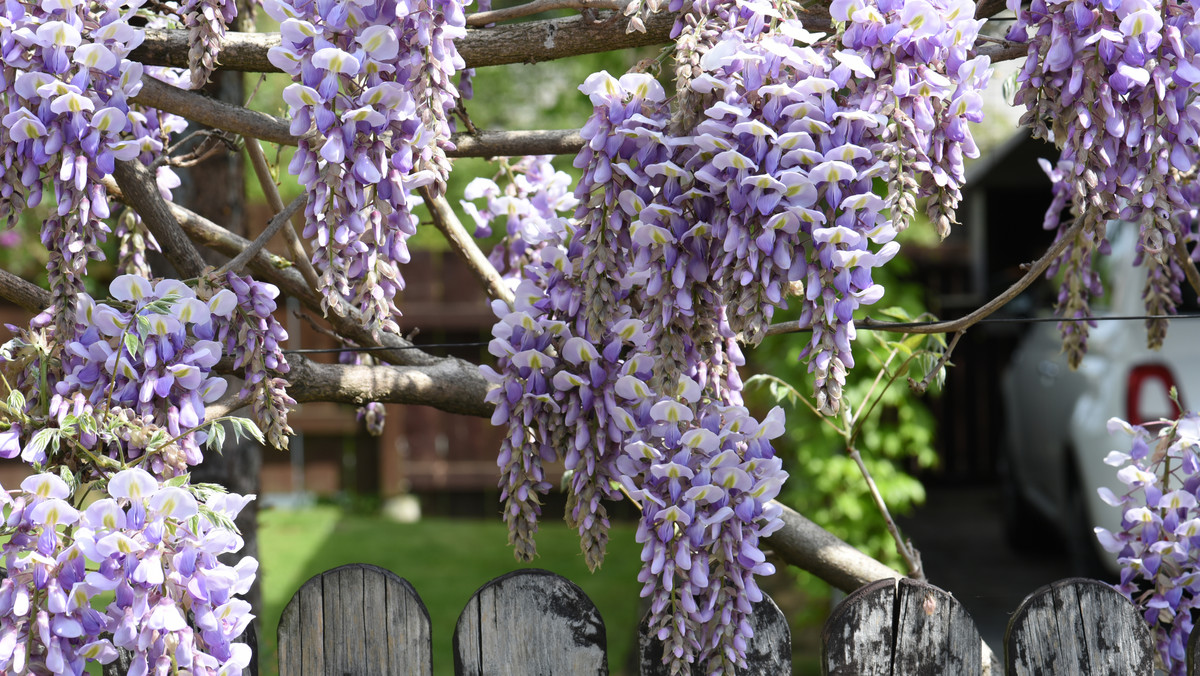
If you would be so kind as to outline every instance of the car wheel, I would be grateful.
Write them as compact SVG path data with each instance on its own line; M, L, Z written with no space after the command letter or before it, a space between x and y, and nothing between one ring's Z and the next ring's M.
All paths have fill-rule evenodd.
M1000 453L997 468L1000 487L1001 516L1004 536L1010 547L1019 552L1029 552L1044 547L1051 529L1047 527L1046 521L1030 504L1021 493L1011 469L1011 461L1007 456L1007 449Z
M1084 490L1073 470L1068 475L1066 510L1066 525L1068 532L1065 539L1072 572L1075 576L1111 582L1112 575L1105 566L1096 549L1096 538L1092 524L1087 514Z

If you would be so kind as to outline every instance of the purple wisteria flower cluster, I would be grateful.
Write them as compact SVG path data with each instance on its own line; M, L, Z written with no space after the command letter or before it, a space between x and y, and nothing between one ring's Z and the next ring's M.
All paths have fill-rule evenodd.
M74 328L74 296L82 290L88 260L102 256L98 247L109 230L103 219L109 216L107 193L99 179L112 172L116 159L131 159L138 154L137 144L122 138L130 126L128 99L141 89L142 65L125 57L142 42L143 32L131 26L123 13L64 0L33 3L8 0L0 26L0 217L7 228L24 208L41 202L44 177L50 177L56 206L42 227L42 242L50 253L48 272L54 296L58 329L64 336Z
M1104 549L1117 554L1122 573L1117 589L1138 605L1156 637L1159 667L1173 676L1187 674L1187 643L1193 627L1193 614L1200 604L1200 431L1200 416L1190 412L1173 421L1161 421L1156 432L1115 418L1109 421L1109 433L1121 433L1130 439L1130 451L1112 451L1104 461L1118 469L1117 476L1129 490L1119 496L1106 487L1099 490L1102 500L1122 510L1121 530L1115 534L1097 527L1097 535Z
M305 237L315 240L313 263L322 275L325 308L344 315L349 307L359 310L368 327L398 332L393 299L404 283L398 267L410 260L406 240L415 232L417 221L411 210L418 201L411 192L424 185L441 194L450 167L444 152L451 147L448 114L459 96L450 78L464 66L452 40L464 34L465 18L462 0L391 0L382 3L323 0L266 0L264 9L281 23L282 45L269 51L270 61L296 80L282 93L291 113L293 134L302 137L289 169L307 191Z
M252 618L248 603L236 597L250 589L258 563L248 556L232 567L217 559L243 546L232 521L251 498L225 493L217 486L191 483L187 468L202 461L202 446L219 447L226 432L220 421L205 421L205 405L221 397L228 384L212 371L222 355L221 327L230 322L238 299L228 289L204 300L182 282L123 275L110 284L111 298L101 302L80 293L71 340L58 339L48 311L35 319L30 329L0 348L0 375L8 390L0 404L0 457L22 459L36 471L16 489L0 488L0 533L5 577L0 583L0 672L9 673L84 674L88 664L112 662L119 647L133 652L132 674L177 670L200 674L238 674L250 664L250 647L236 641ZM229 419L238 435L262 436L249 420Z
M573 193L578 203L573 219L534 219L531 229L541 243L524 265L512 309L498 302L489 399L497 406L493 421L510 425L500 456L505 511L518 557L531 556L548 461L562 458L571 474L567 521L577 526L588 563L598 562L607 535L604 499L616 497L614 483L641 503L645 594L653 597L654 623L674 674L696 665L707 673L727 673L743 663L751 603L760 597L753 576L768 573L757 539L779 525L768 504L786 477L768 441L784 429L778 410L759 422L741 407L741 343L756 343L765 334L775 309L796 296L813 336L804 353L815 376L817 405L827 415L839 412L857 308L876 302L884 293L870 272L896 255L895 235L911 221L919 198L928 198L930 216L943 235L952 222L963 178L963 157L978 154L966 123L978 120L990 63L972 54L980 24L964 0L846 1L831 6L839 32L828 38L807 32L799 21L767 2L678 2L677 92L673 100L651 73L594 74L581 86L595 110L581 131L585 144L574 163L584 174ZM505 210L520 223L529 199L492 206L499 189L479 182L471 194L490 197L485 223ZM888 200L874 194L877 180L894 188Z
M289 437L293 432L287 421L288 408L296 403L286 392L288 383L282 376L291 371L282 349L289 335L274 316L279 289L272 284L260 282L248 276L240 276L230 271L223 279L201 285L200 290L214 310L214 320L211 325L202 329L196 336L217 341L234 360L234 368L244 369L244 385L238 396L249 396L254 418L263 430L269 443L277 449L287 450Z
M490 262L506 278L519 281L524 264L532 262L532 249L540 248L546 235L556 230L546 221L563 217L574 212L577 202L572 193L570 175L555 169L551 163L552 156L526 156L512 163L502 157L500 172L491 179L480 177L473 179L464 190L462 208L476 225L475 237L490 237L494 222L503 217L505 237L489 255ZM475 203L481 199L486 200L482 208Z
M773 572L759 548L759 539L780 527L777 510L769 505L787 476L768 441L783 432L782 410L776 409L760 423L743 408L716 400L690 375L679 376L668 397L653 390L654 360L644 321L629 317L615 321L602 340L594 342L573 333L576 323L554 319L566 308L578 305L580 294L567 288L576 271L559 242L538 249L511 311L498 300L494 306L500 316L489 350L498 358L495 370L484 366L484 373L496 386L487 397L497 406L492 422L510 424L500 455L504 513L518 558L532 559L542 496L551 488L544 473L546 464L560 459L571 474L566 519L580 531L582 549L590 566L599 566L607 539L608 519L603 500L617 498L619 489L643 507L638 539L643 545L643 595L652 597L653 629L666 645L666 659L677 674L698 663L707 673L730 673L735 665L744 665L746 643L753 634L746 619L761 596L753 577Z
M1195 102L1200 88L1200 68L1196 67L1200 28L1192 3L1158 0L1048 2L1036 0L1031 4L1008 3L1018 16L1008 38L1029 43L1029 56L1018 77L1017 103L1028 109L1022 121L1031 127L1035 135L1058 144L1062 157L1047 173L1062 186L1045 222L1062 233L1072 224L1061 222L1060 213L1066 205L1084 228L1059 258L1050 275L1065 269L1058 307L1061 317L1089 317L1088 296L1100 292L1098 279L1090 270L1092 251L1104 245L1106 221L1118 218L1140 224L1139 263L1149 268L1145 297L1149 314L1173 314L1183 271L1171 258L1188 233L1181 229L1179 216L1192 210L1183 188L1198 159L1200 132L1200 109ZM1071 363L1077 365L1086 347L1086 324L1065 321L1060 327ZM1153 349L1161 345L1166 332L1166 320L1148 321L1148 343Z
M252 618L248 602L236 597L247 592L256 575L257 561L245 557L234 567L220 562L217 556L240 549L243 543L230 524L250 498L158 478L143 469L134 467L115 472L91 485L104 496L81 508L87 490L74 489L55 473L39 473L24 480L18 490L0 490L0 507L6 516L0 532L9 537L1 549L7 574L0 584L0 669L7 673L84 674L88 663L106 664L116 659L118 647L132 651L131 674L184 672L198 674L241 674L252 658L250 646L236 641Z
M372 436L378 437L382 435L386 421L386 408L381 402L370 402L357 408L356 419L360 422L364 422L367 432ZM343 364L370 366L376 364L375 359L369 355L356 351L344 351L339 354L339 362Z

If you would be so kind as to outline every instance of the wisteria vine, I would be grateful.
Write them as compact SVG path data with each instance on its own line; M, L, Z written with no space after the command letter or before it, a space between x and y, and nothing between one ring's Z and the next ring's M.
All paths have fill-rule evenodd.
M174 668L196 673L239 673L251 663L250 648L238 639L253 616L242 596L253 582L258 562L246 556L233 567L217 559L243 546L232 520L253 496L234 495L217 486L191 483L189 468L202 460L204 447L219 449L226 433L221 420L205 421L205 406L222 396L228 383L212 371L222 355L222 344L212 340L234 316L238 298L227 289L204 300L182 282L122 275L110 285L111 298L101 302L80 293L70 339L57 339L58 327L46 312L0 349L0 380L5 386L0 407L0 458L21 458L36 472L16 488L0 487L0 530L5 577L0 583L0 672L82 674L88 663L110 663L122 648L132 653L133 674ZM238 435L262 436L248 419L228 419Z
M776 311L793 303L810 333L802 354L813 377L815 407L825 416L847 413L842 397L858 312L884 297L871 272L898 254L897 235L924 215L943 238L955 222L967 158L978 154L968 123L979 122L991 63L975 49L982 22L968 0L832 0L829 35L807 31L797 4L757 0L635 0L623 12L635 32L663 7L676 14L669 74L654 59L621 76L593 73L580 88L593 105L574 166L583 176L575 185L545 157L504 162L496 179L472 182L464 206L483 236L502 218L505 239L491 255L516 301L497 301L488 400L508 432L499 454L504 512L518 557L532 558L548 463L561 460L570 474L566 519L579 533L588 565L600 565L608 538L607 500L630 499L641 508L642 573L653 628L672 672L730 673L744 664L757 576L772 573L759 541L782 525L772 501L787 475L770 442L784 431L780 409L756 418L742 402L742 349L763 339ZM237 8L231 0L93 2L4 0L0 24L0 210L6 228L49 193L54 203L40 236L50 255L51 307L1 350L0 457L19 457L36 471L20 488L0 489L6 578L0 585L0 670L70 673L136 645L136 668L234 674L249 664L247 649L235 641L250 617L241 595L254 578L251 558L231 569L215 557L241 547L231 521L247 500L191 483L187 470L223 441L225 427L204 417L227 383L213 371L224 354L270 444L284 449L290 433L285 333L274 316L279 289L231 269L188 280L154 280L145 253L159 246L132 210L112 221L106 180L120 161L150 166L163 198L180 183L166 154L183 118L132 104L146 76L194 89L208 81ZM283 92L299 147L288 169L305 191L304 226L326 309L374 333L399 333L397 299L417 222L418 188L439 199L446 191L454 113L473 86L455 42L465 36L465 0L261 0L281 32L268 60L293 79ZM1138 222L1147 307L1154 314L1174 313L1195 224L1200 32L1192 5L1172 0L1014 3L1017 20L1008 38L1030 44L1018 97L1036 134L1061 145L1047 227L1067 233L1059 213L1067 208L1085 225L1051 270L1064 278L1058 309L1069 318L1087 318L1089 299L1102 291L1092 260L1107 249L1103 224L1117 218ZM145 67L129 58L149 27L188 31L188 70ZM85 294L87 267L113 229L119 241L119 275L105 300ZM1171 427L1167 456L1195 465L1188 417ZM1170 503L1138 478L1151 501L1149 522L1195 506L1175 492ZM1067 353L1076 364L1086 347L1086 322L1066 322ZM1135 549L1131 531L1108 538L1155 576ZM383 423L382 406L370 403L359 413L375 433ZM1179 595L1147 606L1180 619ZM1158 319L1149 326L1150 343L1161 344L1167 325ZM1180 639L1171 632L1163 654L1169 668ZM91 603L100 592L115 592L103 611ZM255 426L233 418L238 433L257 434Z
M514 307L496 304L499 318L491 348L499 363L485 372L493 383L494 422L510 425L500 456L504 510L518 558L532 557L547 462L561 458L571 474L567 521L578 529L587 562L598 566L608 534L605 499L618 498L617 487L642 507L643 593L652 599L651 628L662 641L672 672L728 673L744 663L752 603L761 597L753 578L771 572L757 541L781 525L770 504L786 476L769 442L784 430L779 409L758 421L741 404L741 345L758 343L777 308L796 301L813 333L804 355L814 375L818 408L838 414L857 308L878 301L884 289L871 281L871 268L885 264L899 249L893 238L912 221L919 198L943 235L954 220L965 156L978 154L966 123L981 119L981 90L990 72L988 60L971 52L980 25L969 2L910 3L834 2L830 11L840 29L831 37L809 33L795 18L767 3L678 2L676 92L673 98L650 73L594 74L580 88L593 102L594 114L581 131L585 145L573 164L582 171L573 218L555 217L536 205L553 191L543 172L522 175L503 191L493 183L474 184L467 197L489 197L484 223L505 213L527 265L515 269L512 249L498 249L517 292ZM873 193L877 179L893 188L887 200ZM634 30L641 10L630 7Z
M320 271L326 309L342 314L353 308L371 330L399 331L393 299L404 283L399 267L410 259L406 241L416 230L414 189L428 185L441 195L449 172L450 124L447 118L459 95L450 77L464 66L454 44L466 25L462 0L408 0L371 3L336 2L332 0L266 0L263 8L281 24L282 45L269 50L270 61L296 80L282 93L292 115L291 131L302 138L289 170L308 191L304 236L315 241L313 264Z
M1144 295L1148 315L1175 314L1183 275L1178 249L1194 237L1188 216L1195 208L1187 186L1193 182L1200 136L1200 69L1195 65L1200 29L1193 5L1169 0L1140 0L1119 3L1087 0L1063 3L1037 0L1026 7L1010 1L1009 6L1018 16L1008 38L1028 43L1028 56L1018 78L1017 104L1028 109L1022 120L1039 137L1055 142L1062 150L1058 162L1045 168L1055 183L1055 197L1044 226L1064 237L1071 222L1061 221L1061 212L1067 207L1084 228L1046 274L1063 274L1057 309L1059 316L1077 319L1090 317L1089 299L1103 292L1100 278L1093 268L1094 254L1106 252L1105 223L1117 218L1139 224L1138 263L1148 269ZM1086 349L1088 322L1062 322L1065 349L1072 365L1078 365ZM1147 320L1149 346L1156 349L1166 336L1167 319Z

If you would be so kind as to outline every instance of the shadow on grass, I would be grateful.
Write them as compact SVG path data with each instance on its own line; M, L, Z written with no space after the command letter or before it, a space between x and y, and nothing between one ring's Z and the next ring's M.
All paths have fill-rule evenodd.
M367 563L389 569L410 582L431 612L434 675L453 674L452 637L458 615L476 589L495 577L526 566L550 570L577 583L596 605L607 628L610 670L615 674L624 673L633 647L640 606L638 575L640 546L635 543L633 524L615 524L611 531L608 555L602 569L590 574L580 552L577 535L560 520L547 519L541 526L537 537L539 557L527 565L514 561L503 520L467 520L431 518L410 525L392 522L379 515L352 514L328 505L293 511L271 510L261 511L259 536L264 604L259 672L265 676L277 675L276 634L280 613L297 589L312 576L347 563Z

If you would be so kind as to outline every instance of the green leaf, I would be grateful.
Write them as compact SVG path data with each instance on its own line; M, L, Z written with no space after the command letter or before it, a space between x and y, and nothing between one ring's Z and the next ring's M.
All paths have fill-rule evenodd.
M58 473L60 477L67 485L69 490L72 495L76 492L79 486L78 478L66 466L61 466Z
M138 336L133 333L126 332L123 337L124 346L131 356L136 357L139 355L142 343ZM142 319L139 315L139 319Z
M8 408L15 412L23 412L27 403L23 393L18 390L11 390L7 399L7 404Z
M226 433L225 428L221 423L216 423L209 426L208 435L205 445L206 450L220 452L222 451Z
M228 419L234 429L235 437L239 441L245 438L251 438L260 443L265 443L265 439L263 434L256 424L252 420L242 417L230 417Z
M148 447L152 448L156 448L163 445L171 439L164 430L157 430L151 437L148 442Z
M58 438L62 431L57 428L45 428L40 430L34 435L26 449L26 451L35 456L45 452L48 446L53 442L56 451L58 446Z
M187 484L190 478L190 472L170 478L164 481L164 485L170 487L181 487Z
M148 318L139 313L140 314L135 315L136 322L137 334L142 338L150 334L151 330L151 326Z
M894 306L878 310L877 313L884 316L899 322L906 323L914 321L912 317L904 307Z

